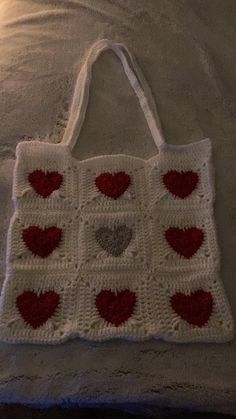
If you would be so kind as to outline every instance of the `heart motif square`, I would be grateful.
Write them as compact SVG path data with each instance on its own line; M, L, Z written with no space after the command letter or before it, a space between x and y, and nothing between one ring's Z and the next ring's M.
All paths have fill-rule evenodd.
M132 230L125 225L116 227L113 229L106 227L101 227L95 232L95 236L97 241L102 248L108 253L113 256L120 256L128 246L131 240L132 236Z
M198 228L194 227L182 229L175 227L171 227L165 231L165 237L167 241L173 250L182 256L186 258L191 258L197 251L201 247L204 238L204 234L202 230Z
M119 291L115 293L110 290L102 290L96 297L96 306L99 313L102 318L109 323L110 323L117 327L126 322L133 314L136 303L136 294L128 289L124 289L126 290Z
M182 199L186 198L187 197L194 191L197 186L199 178L197 173L193 171L181 171L171 170L164 174L163 178L163 182L168 190L174 195Z
M28 175L28 180L35 192L40 195L44 198L46 198L51 195L52 192L59 189L61 185L63 180L63 176L59 173L56 171L49 172L51 171L44 172L40 170L35 170Z
M49 227L43 229L37 226L31 226L22 230L22 236L23 240L27 247L33 254L44 258L48 256L58 247L62 237L62 230L55 226Z
M130 184L131 180L129 175L128 174L124 172L120 172L114 173L105 172L96 177L95 182L96 186L100 192L104 194L106 196L115 199L119 198L128 188Z
M171 305L173 309L182 319L186 321L190 324L195 326L202 327L207 323L211 315L213 308L213 298L211 293L203 290L198 290L195 292L191 293L191 295L186 295L180 292L174 294L171 298Z
M22 317L26 323L30 325L34 329L39 327L43 324L50 318L53 316L59 304L60 298L58 294L52 290L45 292L38 295L33 291L25 291L17 297L16 301L16 305Z

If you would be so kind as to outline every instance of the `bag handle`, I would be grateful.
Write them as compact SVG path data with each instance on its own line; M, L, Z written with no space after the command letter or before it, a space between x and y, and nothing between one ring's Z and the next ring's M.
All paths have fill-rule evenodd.
M92 74L92 66L99 56L101 52L108 49L112 49L121 61L126 75L133 89L137 96L152 135L154 141L158 149L165 143L161 130L157 126L156 121L148 103L141 80L143 75L141 79L141 72L128 49L123 44L115 43L113 41L106 39L102 39L93 44L83 64L78 76L72 101L68 123L63 136L62 143L67 144L70 148L72 150L80 133L85 117L89 96L89 90ZM129 64L126 55L129 59L132 65L132 69Z

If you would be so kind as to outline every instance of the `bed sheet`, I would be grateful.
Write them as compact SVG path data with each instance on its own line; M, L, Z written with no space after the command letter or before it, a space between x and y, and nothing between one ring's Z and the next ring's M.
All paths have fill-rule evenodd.
M44 141L59 142L63 135L75 81L86 51L94 41L106 37L126 44L135 56L151 87L166 140L174 144L185 144L207 137L212 138L216 178L216 196L215 213L222 259L221 274L234 316L236 316L236 267L235 260L236 238L236 146L235 142L236 128L236 12L234 0L116 0L0 0L0 86L1 90L0 109L1 120L0 143L0 192L1 196L0 249L1 284L4 277L7 227L13 210L11 200L12 173L17 143L23 139L40 139ZM37 406L62 405L78 405L82 406L111 404L125 406L145 406L148 410L163 406L186 408L236 414L236 347L235 340L226 344L174 344L158 341L135 343L120 341L93 343L77 339L56 346L0 344L0 403L23 403ZM120 64L112 52L105 52L94 67L90 99L86 121L76 148L76 154L80 159L106 153L125 153L148 158L156 152L137 101L124 75Z

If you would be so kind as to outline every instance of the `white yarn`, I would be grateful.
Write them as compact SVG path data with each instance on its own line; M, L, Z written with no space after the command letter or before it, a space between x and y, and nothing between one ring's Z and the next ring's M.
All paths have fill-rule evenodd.
M154 121L150 108L145 115L154 134L159 153L148 160L125 155L100 156L80 162L73 157L72 151L79 115L75 115L75 103L82 109L83 95L87 88L85 76L100 52L110 46L122 60L135 91L144 95L144 113L148 105L144 94L123 53L124 47L103 39L93 47L79 77L84 83L85 88L79 93L78 84L64 141L60 144L50 144L37 141L23 141L17 146L13 185L13 197L15 212L10 223L7 241L7 270L0 302L0 339L7 342L58 343L77 336L94 340L103 340L118 337L135 340L154 338L177 342L224 342L233 338L234 327L230 309L219 274L220 258L213 208L215 195L211 140L207 138L196 143L182 146L166 145ZM60 301L53 314L39 326L34 328L25 319L16 303L18 297L26 291L34 291L37 296L50 291L59 294ZM191 323L176 312L171 303L171 297L179 293L187 297L200 290L212 296L213 306L208 319L200 326ZM135 297L135 304L125 320L118 325L101 315L97 297L104 289L117 296L126 289ZM62 240L46 258L33 254L23 238L22 231L30 226L37 226L42 229L54 226L62 230ZM204 240L192 256L187 258L175 251L165 238L165 231L173 226L183 230L194 227L204 231ZM174 170L180 173L191 171L198 175L198 183L191 193L183 199L173 194L163 182L163 175ZM115 174L121 172L129 175L131 182L116 200L108 196L96 185L96 178L103 173ZM62 184L44 199L29 182L29 174L37 170L48 172L58 172L63 178ZM128 309L122 305L121 311Z

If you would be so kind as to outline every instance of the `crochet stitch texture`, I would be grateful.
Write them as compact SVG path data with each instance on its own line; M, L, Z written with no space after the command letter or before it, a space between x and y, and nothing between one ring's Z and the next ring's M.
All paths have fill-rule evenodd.
M79 161L72 156L71 139L58 144L51 144L35 141L19 143L16 150L16 160L13 183L13 197L15 211L10 223L7 241L7 269L1 297L0 312L0 339L9 342L58 343L77 336L93 340L103 340L120 337L135 340L154 338L177 342L224 342L233 338L234 328L230 309L219 274L220 257L213 211L215 192L211 142L209 138L183 146L174 146L156 139L159 151L157 155L147 160L126 155L115 155L101 156ZM121 54L121 47L106 40L101 40L99 52L109 47Z

